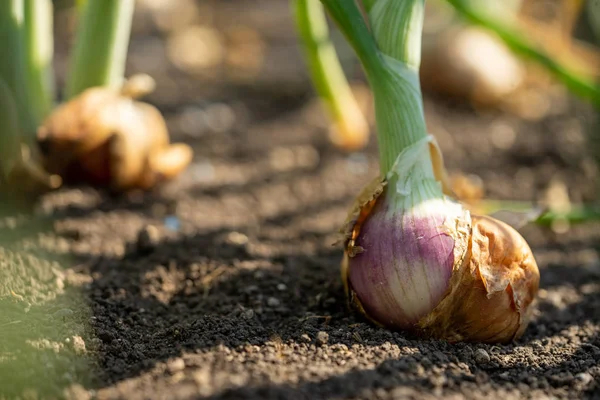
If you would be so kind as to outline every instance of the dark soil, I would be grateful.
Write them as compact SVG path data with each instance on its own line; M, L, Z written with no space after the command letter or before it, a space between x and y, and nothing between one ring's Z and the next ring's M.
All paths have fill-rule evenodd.
M592 224L577 226L562 234L531 225L522 230L532 247L542 273L538 310L523 338L510 345L450 344L377 328L347 310L339 274L340 249L332 246L349 205L362 186L378 173L375 141L363 152L348 156L328 143L324 119L313 99L284 0L197 1L200 12L195 16L189 10L171 20L169 11L159 11L164 30L140 7L131 48L129 72L148 71L159 81L157 92L148 98L166 114L174 141L188 141L196 149L195 163L176 181L152 193L135 193L117 198L90 188L66 188L42 197L36 215L0 219L0 398L140 399L243 398L320 399L427 399L600 398L600 227ZM591 113L572 99L554 102L548 117L533 122L493 111L479 113L467 106L428 95L425 101L429 130L438 137L451 172L461 171L481 177L490 198L530 200L541 199L552 181L564 182L574 202L593 200L598 167L586 152L586 131ZM265 60L257 75L232 74L223 64L186 73L170 63L164 45L179 31L193 24L215 24L221 33L244 24L263 38ZM57 58L57 70L64 77L64 57ZM61 13L58 28L68 27L67 17ZM177 0L179 10L196 3ZM64 54L65 43L60 42L56 51ZM505 141L514 132L514 141Z

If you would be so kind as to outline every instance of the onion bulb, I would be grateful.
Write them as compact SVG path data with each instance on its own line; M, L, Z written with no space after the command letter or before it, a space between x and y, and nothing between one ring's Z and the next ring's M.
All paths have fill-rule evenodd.
M145 75L139 75L132 78L119 90L103 87L89 88L70 101L57 108L43 123L38 130L38 141L44 157L44 165L47 170L61 176L66 183L86 183L119 191L131 189L148 189L161 181L175 177L190 163L192 156L192 149L184 144L171 144L166 124L160 112L151 105L134 99L152 90L154 84L153 79Z
M393 329L407 330L449 341L509 342L521 336L528 324L539 283L539 271L531 250L523 237L512 227L492 217L473 215L460 204L445 194L442 188L444 168L439 163L442 157L429 136L401 151L392 169L384 178L378 178L363 190L351 211L343 230L345 243L342 276L351 305L376 324ZM434 164L434 180L427 172L427 162L431 166L431 159L439 161Z
M505 98L521 89L525 85L526 71L524 65L499 39L481 29L470 27L449 27L441 32L437 32L433 35L425 35L420 73L423 87L427 89L462 98L467 98L477 104L493 106L500 105Z

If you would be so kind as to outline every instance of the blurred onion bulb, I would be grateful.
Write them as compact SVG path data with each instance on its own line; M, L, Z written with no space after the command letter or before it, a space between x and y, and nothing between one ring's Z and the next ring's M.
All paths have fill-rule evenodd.
M189 164L192 158L192 149L185 144L171 144L166 124L159 110L149 104L138 101L134 99L152 91L155 82L148 75L136 75L128 80L119 91L108 87L98 87L87 89L72 100L58 107L43 123L39 128L37 138L44 157L44 165L47 170L60 176L68 183L80 182L109 188L115 191L122 191L132 189L147 189L164 180L174 178Z
M390 328L407 330L450 341L509 342L521 336L528 323L539 282L539 271L529 246L520 234L511 227L490 217L472 215L458 203L444 195L441 156L430 135L403 150L385 179L377 179L363 191L349 215L344 231L345 237L345 253L342 265L342 275L351 304L375 323Z

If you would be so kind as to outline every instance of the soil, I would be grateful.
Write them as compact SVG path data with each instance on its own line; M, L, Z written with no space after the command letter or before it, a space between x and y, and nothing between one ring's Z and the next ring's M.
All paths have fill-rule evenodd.
M276 0L178 1L175 8L157 11L140 5L130 49L128 73L149 72L159 81L157 91L147 99L165 113L174 141L187 141L195 148L195 163L178 179L150 193L133 193L118 197L87 187L65 188L41 197L35 215L15 213L0 220L0 398L139 399L425 399L442 397L452 399L547 399L600 398L600 229L596 223L573 226L567 231L527 225L521 231L532 247L541 271L541 288L535 317L523 337L510 345L451 344L378 328L347 310L339 273L341 249L332 245L355 195L378 171L375 139L364 151L349 155L330 145L325 124L304 69L285 1ZM587 107L570 98L558 95L545 118L531 122L494 110L483 111L427 93L424 103L429 129L438 138L450 171L477 175L485 184L487 197L498 199L541 200L552 182L563 182L573 202L594 200L598 168L587 150L586 129L592 117ZM264 64L256 70L242 64L241 71L223 64L184 70L167 48L174 35L201 24L218 26L217 34L243 26L263 41L251 48L264 54ZM66 40L57 43L59 83L64 78ZM57 38L70 26L67 12L58 10Z

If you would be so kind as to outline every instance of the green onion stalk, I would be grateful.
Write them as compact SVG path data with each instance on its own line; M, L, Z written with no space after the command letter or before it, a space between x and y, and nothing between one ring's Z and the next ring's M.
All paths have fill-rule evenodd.
M3 79L0 79L0 122L1 126L0 135L0 188L8 183L11 177L13 171L20 161L21 141L19 134L20 130L16 103L10 87L5 83Z
M120 88L124 82L124 73L135 0L86 0L78 2L80 19L74 52L70 61L70 68L66 91L67 98L72 98L91 87L105 87Z
M0 59L0 77L8 87L16 105L16 110L18 114L19 130L29 131L34 127L29 107L27 105L29 102L27 86L27 77L25 73L25 17L24 0L7 0L0 2L0 49L3 55Z
M342 276L351 305L376 324L393 329L406 330L451 341L509 342L521 336L528 323L539 282L539 270L529 246L519 233L509 226L491 217L472 215L448 194L441 154L434 138L427 132L419 76L424 8L424 0L368 0L363 2L368 19L369 28L356 2L344 0L321 0L355 50L363 66L374 96L380 167L380 175L359 194L343 229L345 249L342 265Z
M588 18L589 23L592 30L596 38L596 42L600 44L600 3L592 1L588 1L586 11Z
M529 202L511 201L481 200L476 206L476 208L487 215L496 215L503 212L514 214L514 221L513 226L532 223L544 227L550 227L556 223L560 223L564 222L572 225L600 221L600 205L591 203L587 204L574 204L570 206L568 210L556 210L538 207Z
M0 51L4 56L0 58L0 103L2 107L0 114L0 158L0 186L9 187L17 192L37 191L43 187L50 188L58 186L60 181L59 177L47 175L39 165L35 137L36 127L52 108L53 88L51 63L52 59L52 0L5 0L0 3Z
M53 9L51 0L24 0L25 42L25 60L29 105L29 109L32 115L32 122L35 127L49 114L54 105L55 89L54 74L52 66L53 52Z
M154 139L137 138L123 121L118 127L118 117L114 117L113 125L108 127L98 125L93 113L100 113L101 106L119 103L131 104L120 97L136 97L148 91L148 79L138 79L133 83L124 84L124 72L135 0L83 0L77 2L79 23L66 86L66 97L73 100L89 88L105 87L108 91L94 92L84 100L54 110L55 92L52 67L53 45L53 0L2 0L0 4L0 49L4 57L0 57L0 94L2 131L0 137L0 183L12 191L19 192L58 187L62 181L59 173L50 168L52 156L62 160L70 160L80 154L82 146L89 151L96 150L95 157L86 157L86 162L97 168L108 168L109 154L124 153L124 143L138 151L118 165L127 172L142 164L136 160L145 158L142 144L134 145L129 142L153 140L165 147L168 142L166 129L158 111L153 110L146 112L144 122L156 128L157 134L149 136ZM100 141L105 130L120 132L120 140L113 140L119 147L105 154ZM170 167L167 172L172 175L180 166L163 160L160 164L161 176L166 175L164 163ZM146 111L150 106L139 106ZM185 148L185 156L190 152Z
M81 12L84 8L84 7L87 2L87 0L76 0L75 2L78 12Z
M6 184L13 169L19 161L20 147L22 130L21 126L28 126L30 117L26 106L27 102L25 86L25 77L23 73L24 13L22 0L0 1L0 51L4 56L0 58L0 171L0 185Z
M305 57L314 86L330 114L333 124L330 137L333 143L342 148L350 151L362 148L367 144L369 137L369 126L350 88L330 37L325 12L319 0L294 0L293 5L297 29L304 51Z

